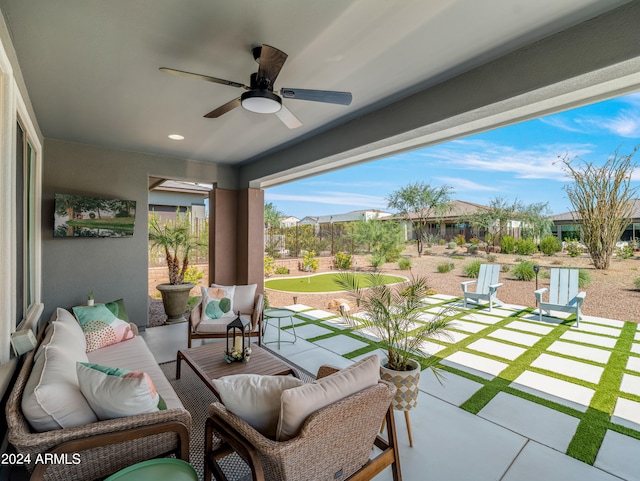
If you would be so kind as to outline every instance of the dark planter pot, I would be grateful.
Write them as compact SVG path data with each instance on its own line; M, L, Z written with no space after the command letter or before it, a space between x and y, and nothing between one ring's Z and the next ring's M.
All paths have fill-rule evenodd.
M160 284L155 287L161 292L164 307L167 318L166 322L170 324L175 323L186 322L184 315L187 309L187 305L190 291L195 285L187 282L182 284L175 285L169 284Z

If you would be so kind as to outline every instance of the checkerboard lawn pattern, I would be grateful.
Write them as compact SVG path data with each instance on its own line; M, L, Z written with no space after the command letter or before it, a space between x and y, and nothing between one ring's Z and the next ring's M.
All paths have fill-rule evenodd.
M576 328L574 314L566 318L544 317L541 324L534 309L515 306L495 307L490 313L484 305L464 310L459 298L437 295L427 299L433 313L446 306L459 308L453 317L452 340L434 339L427 348L431 355L420 359L423 369L433 367L476 382L480 387L458 407L476 415L497 396L506 394L544 406L576 419L577 426L566 451L568 455L592 465L608 429L640 440L640 325L628 322L588 317ZM357 342L347 342L358 349L341 353L345 358L352 359L380 349L375 338L346 327L337 317L327 312L296 306L298 311L296 328L315 324L327 329L328 333L307 340L327 347L336 336L347 336Z

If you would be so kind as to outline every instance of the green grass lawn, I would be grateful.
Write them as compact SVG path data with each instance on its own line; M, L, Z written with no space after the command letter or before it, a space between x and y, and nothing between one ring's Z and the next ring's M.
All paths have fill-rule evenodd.
M289 292L334 292L344 290L339 287L335 281L339 273L328 273L303 277L275 279L265 281L265 287L271 289ZM384 279L387 284L392 284L405 281L406 279L402 277L389 275L383 275ZM355 274L361 278L362 287L368 287L367 274Z

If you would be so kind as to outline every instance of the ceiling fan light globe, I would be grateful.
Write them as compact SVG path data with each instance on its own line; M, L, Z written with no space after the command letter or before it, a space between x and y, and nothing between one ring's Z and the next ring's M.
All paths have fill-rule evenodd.
M242 94L241 99L241 104L244 109L252 112L265 114L278 112L282 107L282 102L279 96L267 90L251 90Z

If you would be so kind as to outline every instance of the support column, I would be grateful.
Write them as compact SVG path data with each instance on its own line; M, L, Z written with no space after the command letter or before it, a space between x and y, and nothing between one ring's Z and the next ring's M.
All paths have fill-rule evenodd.
M210 282L226 285L258 284L258 292L263 292L264 282L264 192L259 189L253 189L231 190L216 188L210 192L210 220L209 249L210 255L209 270Z

